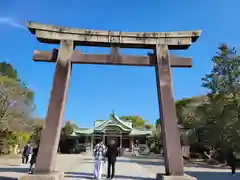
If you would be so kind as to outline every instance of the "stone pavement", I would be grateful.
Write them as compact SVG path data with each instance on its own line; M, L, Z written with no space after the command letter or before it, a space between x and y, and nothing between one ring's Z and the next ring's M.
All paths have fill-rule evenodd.
M138 158L132 158L122 157L117 160L116 166L116 174L115 179L118 180L155 180L156 174L165 172L164 163L162 158L155 159L145 158L144 159ZM240 180L240 172L238 169L236 176L231 176L230 169L222 168L210 168L203 165L201 166L199 165L189 164L184 167L186 175L194 176L199 180ZM76 162L75 166L70 169L69 172L65 172L65 180L81 180L79 179L85 180L92 179L93 163L92 157L86 154L83 158L79 158L78 162ZM104 171L106 175L106 164L105 166Z
M156 176L156 174L144 168L139 164L134 162L132 163L130 159L124 157L120 157L117 162L116 165L115 169L116 173L115 179L118 180L154 180ZM65 180L84 180L93 179L93 161L91 156L86 156L82 159L79 159L79 163L77 164L72 168L71 168L69 172L65 172ZM106 163L103 168L103 173L106 178L107 167L107 163Z
M22 165L20 155L19 158L1 158L0 156L0 180L14 180L28 172L29 164L23 164ZM71 167L73 165L77 162L78 158L82 158L80 157L84 155L58 155L57 158L56 169L63 172L68 171Z
M155 159L147 158L134 158L120 157L116 164L116 180L154 180L157 173L164 173L164 164L162 158ZM84 154L82 155L58 155L57 160L57 169L65 172L65 180L85 180L92 179L93 163L92 158L90 154ZM186 174L196 177L200 180L240 180L240 172L238 169L236 177L232 176L229 169L212 168L191 164L185 165L185 170ZM25 165L21 164L20 158L10 159L0 159L0 180L13 180L21 176L25 173L27 173L29 165ZM103 171L106 175L106 164Z
M237 172L236 176L232 176L230 172L232 171L229 169L223 168L219 168L207 167L206 165L187 164L184 168L186 175L194 176L195 177L199 180L240 180L240 170L235 171ZM132 163L137 163L143 167L146 171L146 169L150 172L154 173L154 174L158 173L162 173L165 171L164 168L164 163L163 158L154 159L146 158L131 158Z

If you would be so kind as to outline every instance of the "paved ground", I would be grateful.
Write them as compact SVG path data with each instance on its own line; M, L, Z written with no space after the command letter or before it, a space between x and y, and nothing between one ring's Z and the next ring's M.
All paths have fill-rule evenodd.
M115 179L118 180L151 180L155 179L155 173L150 171L146 168L143 168L140 164L133 162L128 158L121 157L116 164L116 174ZM76 180L83 179L85 180L92 179L93 165L93 161L91 157L89 156L90 157L85 156L84 159L79 159L80 162L76 166L71 168L68 172L64 173L67 174L65 176L66 180ZM106 164L103 169L104 175L106 175Z
M138 159L132 158L119 158L116 167L116 180L154 180L156 176L156 173L164 173L165 169L164 168L164 163L162 158L156 159L151 159L143 158L145 159L137 158ZM236 172L238 173L234 178L231 174L229 169L219 168L212 168L191 164L185 166L185 170L186 174L198 178L198 180L236 180L240 179L240 170ZM82 179L86 180L88 179L92 179L92 174L93 162L90 156L86 156L82 159L79 159L79 163L78 163L67 172L65 176L66 180L73 180ZM106 173L106 167L105 170Z
M150 159L146 158L142 159L140 158L136 159L132 158L120 157L116 165L116 180L154 180L156 173L164 173L163 159ZM92 157L86 154L84 155L59 155L57 159L57 169L65 172L65 180L85 180L92 179L93 164ZM236 180L240 179L240 171L237 172L237 176L233 177L228 169L212 168L196 165L192 165L190 164L185 167L186 174L197 177L200 180ZM13 158L9 159L0 159L0 180L13 180L27 172L28 168L28 165L23 165L20 163L20 159ZM106 165L104 168L105 175L106 173Z
M1 158L0 156L0 180L14 180L19 177L28 172L29 164L22 164L21 162L21 158ZM77 160L83 155L58 155L57 160L57 166L56 168L57 170L66 172L70 169L72 165L76 164Z
M220 180L235 180L240 179L240 170L237 170L237 173L235 177L232 176L230 172L230 169L222 168L217 168L209 167L205 165L187 164L184 168L186 174L192 176L196 177L199 180L215 180L213 179ZM159 172L160 173L164 172L164 162L162 158L156 159L149 159L143 158L145 159L138 159L140 158L135 159L131 158L132 163L136 163L140 164L142 168L147 169L155 174Z

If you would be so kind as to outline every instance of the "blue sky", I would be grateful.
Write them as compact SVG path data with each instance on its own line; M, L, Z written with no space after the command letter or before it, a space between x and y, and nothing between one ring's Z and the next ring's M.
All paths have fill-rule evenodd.
M238 49L240 46L240 33L239 14L240 0L203 0L199 1L187 0L123 0L119 1L105 0L73 0L69 1L61 0L26 0L22 1L12 0L0 0L0 27L1 31L0 36L0 60L11 62L17 69L20 76L35 92L35 101L37 108L35 115L44 118L47 110L54 69L54 63L36 63L31 60L34 49L45 50L50 50L58 45L41 44L24 28L24 23L27 19L43 23L91 29L130 31L167 31L190 30L202 29L203 33L197 42L192 45L187 51L174 51L169 53L181 56L188 56L193 58L193 66L191 69L179 68L174 68L172 73L173 79L174 95L175 99L200 95L207 91L201 87L201 78L211 70L211 58L217 50L217 46L223 42ZM91 127L95 119L107 119L113 108L118 115L139 115L153 124L159 115L158 110L156 86L154 69L149 67L131 67L109 66L83 65L74 65L68 95L68 99L64 118L73 121L82 127ZM101 48L93 48L79 47L77 48L86 53L104 53L109 52L109 49ZM146 54L146 51L133 49L131 50L121 50L125 54Z

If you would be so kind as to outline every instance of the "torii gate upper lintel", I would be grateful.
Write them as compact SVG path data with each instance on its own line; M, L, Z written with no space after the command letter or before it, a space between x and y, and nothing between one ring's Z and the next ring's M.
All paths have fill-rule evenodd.
M169 50L188 49L192 43L192 42L196 42L201 33L201 30L189 31L163 32L131 32L113 31L93 30L74 28L57 26L53 25L47 25L34 22L28 20L27 25L30 32L35 35L38 40L43 43L54 44L60 44L60 40L70 40L74 41L74 45L90 46L107 47L111 47L113 44L121 48L130 48L151 49L155 49L156 44L167 44Z
M177 124L177 119L175 106L172 89L171 71L171 67L192 67L192 62L191 58L182 58L168 55L168 49L187 49L191 44L197 40L201 33L201 30L195 31L167 32L152 32L148 33L142 32L99 31L55 26L53 25L46 25L28 21L27 25L29 29L36 37L40 42L54 44L60 44L60 48L52 51L34 51L33 61L56 62L56 66L50 100L44 128L41 137L40 147L35 170L38 173L50 173L54 171L57 150L66 99L69 80L70 78L72 63L83 64L101 64L124 65L147 66L155 66L158 97L159 107L159 112L161 116L161 120L164 148L164 156L166 175L171 176L184 176L183 164L180 141L180 136ZM111 54L83 54L73 49L78 45L88 46L111 47ZM146 56L128 56L119 54L118 48L135 48L152 49L156 53ZM157 175L157 179L163 178ZM51 147L45 148L47 146Z

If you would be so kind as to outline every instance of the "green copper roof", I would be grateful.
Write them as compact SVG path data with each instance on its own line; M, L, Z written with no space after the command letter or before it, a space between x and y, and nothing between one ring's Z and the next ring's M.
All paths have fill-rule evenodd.
M82 128L74 129L74 131L71 136L88 135L90 135L94 133L94 131L97 132L104 132L105 128L112 127L117 127L121 129L123 131L129 133L129 135L151 135L153 131L149 130L142 130L134 129L132 126L132 125L131 121L124 121L119 118L116 116L114 110L112 114L111 114L109 119L104 121L105 120L98 120L94 122L94 128Z
M94 128L98 127L99 126L105 122L107 120L97 120L95 121L94 122Z
M75 129L74 132L70 135L73 136L86 135L90 135L94 133L94 129L92 128L88 128L90 129ZM152 131L150 130L142 130L132 129L129 134L130 135L151 135L152 133Z
M94 129L92 128L77 128L79 129L74 129L73 134L72 132L71 136L77 136L81 134L84 134L89 135L93 133L94 131Z
M113 113L113 118L114 118L122 124L127 127L131 129L133 129L132 126L133 125L131 125L125 121L121 120L119 117L114 114Z
M141 130L133 129L130 133L130 135L151 135L152 133L152 131L150 130Z
M133 128L130 126L131 125L126 123L120 119L113 113L114 114L111 114L109 119L100 124L99 122L100 125L96 127L95 125L94 130L98 131L102 131L103 130L108 126L112 126L114 125L119 127L124 131L131 131Z

